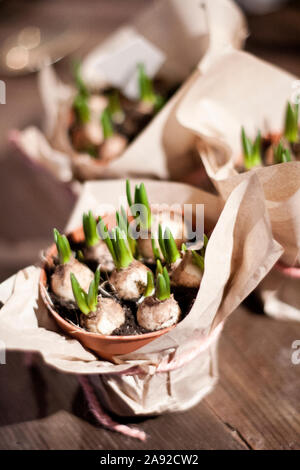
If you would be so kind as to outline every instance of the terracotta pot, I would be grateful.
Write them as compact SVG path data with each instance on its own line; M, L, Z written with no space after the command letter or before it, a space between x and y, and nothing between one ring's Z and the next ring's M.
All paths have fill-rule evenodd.
M145 334L124 336L102 335L88 332L66 321L50 304L46 290L47 286L47 277L45 267L53 264L53 257L57 255L57 249L54 243L47 251L44 264L42 267L39 284L41 297L51 315L53 316L59 327L69 335L81 342L83 346L93 351L101 357L108 360L112 360L113 356L131 353L171 330L175 325L167 328ZM83 228L80 227L69 235L69 238L77 242L82 242L84 239ZM112 217L104 217L105 222L110 225Z

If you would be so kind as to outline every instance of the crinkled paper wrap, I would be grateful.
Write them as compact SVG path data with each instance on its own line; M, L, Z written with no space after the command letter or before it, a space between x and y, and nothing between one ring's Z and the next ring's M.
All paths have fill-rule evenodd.
M222 211L222 202L216 197L186 184L145 181L151 203L205 204L205 229L210 230L215 225L207 247L204 276L196 300L189 314L171 331L129 355L115 357L115 364L97 358L92 352L85 350L77 340L67 337L60 331L40 299L38 285L40 268L31 266L21 271L0 286L0 300L5 304L0 311L0 338L8 349L40 351L46 363L62 371L77 374L95 374L94 380L106 405L118 414L149 414L182 410L196 404L214 385L217 379L217 361L216 350L219 331L224 321L239 304L257 285L281 255L282 250L279 244L273 240L269 221L258 178L254 175L234 189ZM71 230L81 224L82 212L90 209L96 212L104 204L113 204L117 209L124 194L125 180L85 183L81 196L66 229ZM175 358L182 358L192 347L198 347L199 342L211 340L209 347L204 349L189 363L172 371L155 373L162 361L168 363ZM140 375L120 375L135 366L140 366Z
M275 239L282 245L285 250L281 260L285 265L292 266L300 263L300 162L292 162L256 169L240 174L234 168L235 162L239 161L242 155L241 140L241 125L250 137L254 138L259 128L263 136L269 133L282 133L287 101L291 101L295 97L297 78L292 75L246 53L236 51L227 54L214 63L204 76L196 80L182 101L177 112L177 117L180 123L197 138L197 145L207 173L225 201L235 187L255 173L258 177L262 185ZM299 281L290 279L281 273L273 271L268 277L268 282L261 285L263 301L266 313L279 318L300 318L300 296Z
M91 86L104 84L99 73L96 78L92 65L99 54L109 54L111 47L122 43L124 35L142 34L166 54L167 59L161 70L162 76L171 83L186 80L198 64L198 69L154 119L143 133L142 139L137 138L127 149L123 155L105 167L87 155L75 153L70 144L68 134L69 110L75 90L59 81L50 67L45 68L40 75L39 87L45 111L45 138L42 132L25 129L22 133L13 133L12 138L21 151L35 162L44 165L60 179L64 181L70 180L72 173L81 180L144 175L164 179L172 176L172 169L184 168L190 163L185 161L194 142L176 122L175 113L177 103L193 81L195 75L200 75L224 50L242 47L247 32L244 17L236 5L230 0L205 0L202 8L197 0L189 0L185 2L178 0L167 0L160 2L140 16L132 24L119 30L106 41L87 56L82 65L83 75ZM174 158L174 164L169 163ZM50 145L46 146L45 139Z

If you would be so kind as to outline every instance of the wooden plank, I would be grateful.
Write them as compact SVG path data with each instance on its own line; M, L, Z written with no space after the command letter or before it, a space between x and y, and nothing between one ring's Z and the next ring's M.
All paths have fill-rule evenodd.
M82 430L82 436L90 436L87 442L83 437L79 448L95 448L123 449L129 446L133 448L169 449L252 448L257 449L300 448L299 387L299 366L291 364L291 343L300 336L300 325L289 322L277 322L264 316L251 314L241 307L228 322L221 340L220 353L221 379L213 393L193 409L181 414L167 415L144 420L137 423L135 419L128 422L141 427L149 436L146 444L141 443L94 426L87 411L82 395L73 376L61 374L46 367L39 366L32 376L22 365L20 354L10 354L8 364L0 369L0 387L7 390L1 398L0 411L0 446L12 448L30 448L35 445L44 448L78 448L78 429ZM67 422L68 437L64 440L58 432L61 420Z
M187 412L144 419L124 419L120 421L142 428L149 436L145 443L106 430L96 425L93 418L88 411L84 397L75 377L67 374L62 374L40 363L33 369L27 369L24 364L22 354L18 353L12 353L8 355L7 364L0 366L0 388L4 391L1 395L0 406L0 449L155 449L246 449L247 447L233 431L229 429L209 408L202 403Z
M299 405L300 375L300 365L293 365L291 361L292 350L291 346L293 341L300 338L300 323L275 321L263 315L252 314L241 306L227 324L221 340L220 355L220 363L221 377L219 385L215 390L205 401L222 421L227 423L230 428L236 430L252 449L300 449L300 409Z

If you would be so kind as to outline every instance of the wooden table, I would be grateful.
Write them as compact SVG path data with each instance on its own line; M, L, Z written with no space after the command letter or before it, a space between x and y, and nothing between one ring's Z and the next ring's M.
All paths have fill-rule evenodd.
M128 420L148 433L148 440L144 443L107 431L96 425L87 409L83 395L75 377L62 374L45 366L40 362L32 369L27 368L21 353L8 353L7 364L0 366L0 449L283 449L300 449L300 366L291 363L292 342L300 337L300 323L274 321L260 313L259 309L249 302L236 310L227 323L220 344L220 380L214 391L193 409L181 414L166 415L144 420ZM37 260L38 250L50 243L52 226L63 228L74 202L68 196L62 201L57 198L54 182L44 175L35 174L6 142L5 135L10 128L39 122L42 112L36 89L36 76L7 79L7 104L0 108L0 127L1 131L0 150L0 211L2 218L0 237L0 278L4 279L21 267ZM0 15L1 40L20 26L29 24L54 25L63 18L74 28L86 32L87 40L81 51L87 50L123 22L142 9L149 0L114 0L113 4L108 0L87 0L83 10L81 1L20 2L13 0L2 5L4 14ZM300 77L299 48L300 12L295 3L282 12L270 14L266 17L250 17L250 25L254 34L248 39L247 48L258 55L282 66ZM58 72L64 76L68 68L66 60L58 64Z

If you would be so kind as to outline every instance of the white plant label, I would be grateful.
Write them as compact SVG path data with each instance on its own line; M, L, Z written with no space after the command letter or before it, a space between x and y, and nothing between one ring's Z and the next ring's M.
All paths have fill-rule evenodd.
M150 42L137 33L132 37L127 39L129 40L113 51L108 54L98 55L96 67L107 82L119 89L130 99L137 99L139 95L138 82L137 66L140 62L144 64L147 75L152 78L156 75L166 58L164 53Z

